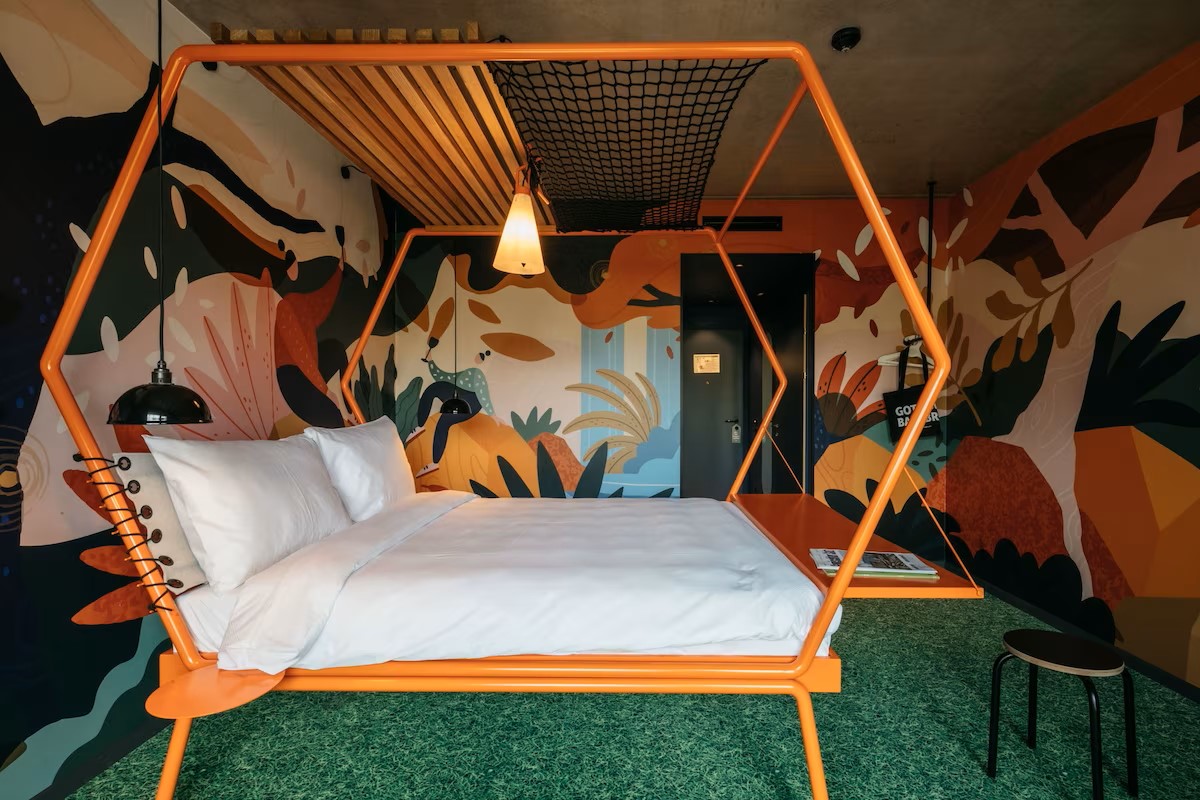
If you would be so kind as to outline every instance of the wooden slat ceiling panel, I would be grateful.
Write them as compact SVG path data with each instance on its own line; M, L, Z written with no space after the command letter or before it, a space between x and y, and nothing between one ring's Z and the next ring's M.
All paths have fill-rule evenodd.
M519 136L487 68L479 62L457 65L253 66L246 69L336 147L354 164L428 226L502 226L512 197L515 169L526 160ZM391 42L402 48L407 35L404 29L314 31L232 30L214 24L212 38L220 43L287 42ZM440 29L439 38L448 48L460 41L478 41L478 26L469 22L464 36L456 29ZM541 224L554 224L548 208L535 202ZM414 30L412 41L432 41L432 30Z

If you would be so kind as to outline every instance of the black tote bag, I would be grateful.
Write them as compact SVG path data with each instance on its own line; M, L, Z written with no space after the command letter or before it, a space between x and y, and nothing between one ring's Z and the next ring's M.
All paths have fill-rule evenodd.
M909 387L905 386L908 359L913 343L906 342L903 350L900 354L898 369L898 387L896 391L884 393L882 397L885 407L889 434L891 441L896 442L910 423L914 408L928 380L928 364L923 357L921 363L923 375L921 384ZM920 435L927 436L936 432L940 419L939 411L934 407L927 419Z

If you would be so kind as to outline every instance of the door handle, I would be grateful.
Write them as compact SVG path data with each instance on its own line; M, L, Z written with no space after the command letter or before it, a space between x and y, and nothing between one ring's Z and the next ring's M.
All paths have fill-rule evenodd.
M739 422L738 418L733 418L731 419L724 419L725 423L731 424L735 424Z

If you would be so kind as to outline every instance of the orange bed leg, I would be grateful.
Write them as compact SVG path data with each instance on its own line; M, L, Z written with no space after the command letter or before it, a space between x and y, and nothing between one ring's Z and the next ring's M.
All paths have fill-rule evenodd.
M189 718L182 718L174 722L165 758L158 788L154 800L172 800L181 768L193 720Z
M800 724L813 800L828 800L827 788L811 696L807 691L800 691L795 696L799 712Z

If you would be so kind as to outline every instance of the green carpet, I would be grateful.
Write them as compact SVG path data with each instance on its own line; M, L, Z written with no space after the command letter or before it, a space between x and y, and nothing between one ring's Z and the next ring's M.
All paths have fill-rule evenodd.
M810 797L794 701L787 697L620 695L419 695L278 693L236 711L196 721L176 798L218 800L353 798L483 799L488 798L654 798L742 798L757 800ZM1006 666L998 777L994 782L984 775L990 667L1005 629L1043 626L1014 608L992 598L982 601L849 601L834 646L845 660L843 693L814 697L831 797L840 800L879 798L1090 798L1086 700L1078 679L1043 671L1040 683L1039 747L1031 752L1023 743L1026 671L1020 663ZM1200 706L1140 676L1136 682L1142 799L1200 798ZM168 737L164 731L82 788L76 799L152 797ZM1120 680L1099 680L1105 741L1105 789L1107 798L1125 798Z

